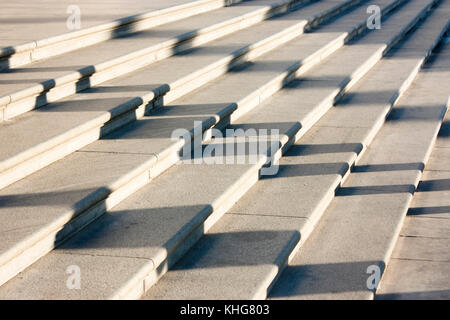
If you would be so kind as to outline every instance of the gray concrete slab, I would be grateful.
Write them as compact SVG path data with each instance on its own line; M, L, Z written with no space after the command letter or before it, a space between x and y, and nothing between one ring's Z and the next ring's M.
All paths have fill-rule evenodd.
M284 250L288 251L287 242L293 247L300 237L297 227L304 219L269 216L254 216L227 214L190 250L188 255L180 260L175 267L164 276L163 280L157 283L144 298L150 300L165 299L240 299L259 298L260 291L269 285L285 257Z
M412 259L433 261L450 262L450 254L448 249L450 245L450 240L448 237L444 238L440 238L439 235L435 235L432 239L424 236L410 237L400 236L396 244L396 247L392 255L393 258L402 259Z
M375 298L381 300L393 300L397 299L412 300L427 300L431 299L446 300L450 299L450 284L448 275L450 274L450 263L446 262L411 260L392 259L389 264L385 273L383 280Z
M55 253L48 257L48 259L38 261L35 266L40 271L37 273L22 273L17 276L21 281L9 283L2 286L3 295L9 299L20 300L38 299L41 300L54 300L61 299L61 292L64 292L64 299L109 299L116 291L115 290L118 286L122 292L127 292L127 287L133 283L133 277L137 274L144 274L149 272L154 267L150 260L145 259L103 256L98 256L71 254L65 254ZM77 286L76 276L79 275L79 287ZM48 289L44 291L41 289L44 285Z
M449 148L450 148L450 122L448 117L447 117L444 122L442 126L436 143L436 147Z
M447 219L441 219L437 220L434 218L429 218L425 216L408 216L405 220L400 236L403 237L413 237L438 238L443 238L447 239L450 238L450 221Z

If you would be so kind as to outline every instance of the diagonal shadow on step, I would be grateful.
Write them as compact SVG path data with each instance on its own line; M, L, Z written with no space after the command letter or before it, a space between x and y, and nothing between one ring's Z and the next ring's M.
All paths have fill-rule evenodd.
M35 192L28 194L15 193L13 194L0 195L0 208L23 207L45 206L47 207L66 204L68 195L72 198L77 198L77 194L79 199L84 199L100 195L105 195L111 192L107 187L103 187L101 188L77 189L72 189L65 191L57 191L53 190L48 192ZM74 208L78 207L77 202L73 206Z
M190 221L199 221L204 219L211 213L212 209L211 205L207 204L187 204L184 206L177 206L146 208L122 211L112 211L102 216L97 220L89 225L82 231L56 249L58 251L69 251L73 253L81 252L84 250L96 251L101 252L101 250L108 249L110 255L134 257L144 257L151 258L156 251L169 249L171 242L176 241L175 236L167 240L167 233L171 230L172 235L177 235L179 241L187 235L186 224Z
M290 150L282 157L294 157L310 155L321 154L342 153L353 152L358 153L362 151L363 145L360 143L349 143L327 144L300 144L302 143L291 146Z
M317 264L313 263L305 265L294 265L287 266L282 275L269 294L269 298L283 298L287 299L290 297L301 300L303 295L309 299L314 298L314 295L318 295L317 298L321 298L319 294L348 293L351 297L351 292L368 292L372 291L367 288L367 282L370 275L367 271L368 267L373 265L379 266L381 270L385 269L384 263L377 261L359 261L348 263L337 263Z
M447 138L449 138L450 136L450 121L446 120L448 121L444 121L441 127L438 137Z
M345 187L341 186L336 192L336 196L354 196L367 195L386 194L403 193L407 193L414 194L415 188L414 184L403 184L405 185L400 184L396 185L394 184L392 185L382 185L349 187Z
M12 55L16 54L16 50L13 47L9 46L1 49L5 50L9 52L9 55L5 57L1 57L0 60L0 72L6 72L9 70L11 70L11 64L10 60Z
M419 121L417 122L424 121L436 121L437 117L442 114L445 109L444 105L440 106L428 106L406 107L396 106L391 112L387 121Z
M286 250L282 249L287 247L291 248L300 240L300 232L293 227L290 229L272 229L268 228L249 231L231 231L224 233L206 233L172 268L173 271L190 270L194 271L204 269L246 266L256 266L276 264L280 264L285 258Z
M279 171L277 175L269 175L261 177L261 179L272 179L288 177L304 177L308 176L331 175L335 174L343 176L347 171L349 167L348 163L344 162L336 163L315 163L307 164L309 163L301 164L283 164L279 165Z
M440 214L450 214L450 206L433 206L429 207L410 207L407 214L411 216L427 215Z
M422 163L394 163L392 164L374 164L360 165L356 165L352 168L352 172L358 173L373 172L399 171L403 171L418 170L422 171L424 169L425 165Z
M435 179L433 180L426 180L420 181L419 186L418 184L417 192L425 192L442 191L446 191L450 190L450 179Z

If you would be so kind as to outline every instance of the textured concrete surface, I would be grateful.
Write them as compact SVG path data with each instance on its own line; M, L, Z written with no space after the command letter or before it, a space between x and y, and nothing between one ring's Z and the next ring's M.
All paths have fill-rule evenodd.
M425 171L418 188L415 194L393 253L376 295L376 299L450 299L450 257L449 253L450 241L450 185L450 163L447 159L448 150L447 143L449 139L448 133L450 114L448 112L429 161L425 167Z

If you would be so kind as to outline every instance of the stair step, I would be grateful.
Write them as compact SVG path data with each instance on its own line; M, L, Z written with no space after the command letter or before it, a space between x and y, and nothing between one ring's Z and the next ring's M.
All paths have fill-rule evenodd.
M309 236L333 197L335 191L349 174L349 169L363 153L378 130L383 114L367 113L362 105L358 105L350 112L344 112L349 106L345 103L339 104L313 125L309 131L287 151L280 161L278 174L261 180L215 225L207 233L143 298L150 299L264 299L285 266L297 251ZM371 97L371 108L383 105L388 108L394 103L396 94L409 77L406 73L415 74L416 65L420 65L430 49L436 46L434 39L442 39L442 31L447 22L447 12L440 12L438 7L437 11L396 50L391 57L381 60L347 95L354 97L367 94L367 84L382 75L387 79L393 79L382 88L391 95L391 99L385 94ZM303 76L297 87L286 89L277 94L267 108L263 107L256 109L238 122L249 120L248 127L260 127L262 120L253 118L258 114L267 113L266 117L277 123L283 121L269 110L278 109L289 119L296 119L305 103L311 103L306 97L311 96L309 82L320 82L314 86L321 89L320 98L324 99L333 89L326 80L318 80L317 74L328 80L334 74L331 65L336 70L344 64L339 64L346 53L343 49ZM328 126L327 119L354 120L342 126ZM303 282L302 275L288 279L284 284L289 289L289 281ZM361 114L365 116L364 124L358 121ZM327 279L326 284L335 283L337 280ZM302 101L301 109L294 101ZM379 88L372 85L370 90L375 91ZM394 69L390 60L396 61ZM267 123L266 127L272 127L273 123ZM414 58L406 61L405 56ZM388 28L386 21L382 28ZM346 65L350 64L348 57Z
M382 274L388 263L415 189L421 177L422 171L431 150L449 102L448 98L449 86L447 79L450 75L448 69L441 66L449 66L448 43L444 49L446 53L436 58L431 65L421 71L416 80L391 111L386 123L346 180L308 240L302 247L286 269L270 294L272 299L372 299L375 294L369 285L376 284L376 272ZM448 18L448 1L443 1L443 12ZM371 82L372 90L375 93L384 87L374 88ZM411 59L406 52L404 60Z
M131 13L139 7L141 11L151 9L153 10L144 13L140 13L95 25L92 24L92 20L97 20L97 16L92 19L91 12L102 10L105 4L97 2L94 6L81 5L79 9L83 8L82 17L89 17L82 20L82 25L89 25L89 27L70 32L60 33L60 26L66 27L65 23L55 24L53 29L51 24L55 18L45 21L38 26L34 25L32 31L24 35L20 23L13 34L14 38L8 41L4 38L10 38L11 34L2 34L0 53L0 70L24 65L35 61L78 49L98 43L112 38L157 26L163 24L206 12L222 7L233 2L221 0L213 0L187 1L170 1L163 3L155 1L151 4L147 3L132 3L133 10L119 5L121 14L125 11ZM67 8L54 8L61 4L51 3L52 8L59 14L67 12ZM46 12L42 15L48 14L48 3L32 9L35 14L45 7ZM16 14L17 7L12 6L11 16ZM17 39L28 39L32 41L19 43ZM114 4L109 3L108 10L112 12ZM30 34L39 37L30 39ZM33 4L28 3L28 10ZM9 8L2 8L7 12ZM14 23L8 22L9 26Z
M228 34L244 29L288 8L291 4L307 2L311 0L282 0L275 2L268 0L256 0L248 2L245 1L234 6L226 7L146 30L142 30L130 35L113 38L107 41L62 55L21 68L12 69L0 74L0 109L2 109L3 119L7 120L24 113L91 87L164 59L186 49L195 47Z
M255 59L264 53L275 48L300 35L306 23L322 19L337 5L334 0L320 2L280 17L265 21L236 35L232 35L195 49L193 53L175 56L170 59L162 61L128 76L117 79L29 113L6 125L0 126L0 142L4 147L0 155L0 189L54 162L96 140L117 128L142 117L154 105L166 104L227 72L232 67ZM307 39L314 38L311 48L306 47L305 54L300 58L313 57L314 50L325 50L324 46L328 43L336 45L331 50L338 47L354 21L350 20L334 33L313 36L305 35ZM390 4L399 2L390 0ZM386 10L393 7L388 4ZM40 130L43 126L47 130Z
M25 277L27 283L34 283L33 294L41 297L46 296L44 292L37 289L42 279L37 279L41 275L49 280L49 266L47 258L52 260L53 269L61 268L56 255L66 255L75 265L78 256L81 262L88 256L89 262L94 264L95 256L102 260L104 256L122 256L125 260L133 256L148 260L144 264L131 268L128 264L127 271L132 273L127 281L99 278L112 284L108 290L102 291L101 297L118 298L139 297L206 231L257 181L259 168L267 160L263 158L254 166L230 165L230 173L226 173L223 165L207 165L210 174L203 173L205 165L183 165L175 166L111 210L69 241L27 270L17 278L9 282L3 287L1 292L13 292L10 286L23 286L20 278ZM413 1L393 17L407 25L409 21L415 21L412 11L421 14L424 7L423 1L419 7L418 1ZM56 282L51 284L60 291L53 291L53 295L77 298L78 293L68 292L63 282L59 286ZM399 29L397 24L393 33L386 22L383 32L387 34L385 41L396 39L396 33L404 33L405 29ZM281 142L281 147L288 145L290 137L299 127L295 125L284 132ZM218 96L212 88L224 93L224 87L220 87L216 84L207 90L209 98ZM91 290L83 291L83 296L91 298L96 297L95 285L90 283ZM245 76L249 69L241 69L234 78L250 83ZM196 98L192 102L204 101L198 98L206 96L206 91L201 90L190 96ZM125 248L117 233L125 231L128 243ZM99 263L98 268L91 265L89 270L93 280L95 271L104 272ZM138 231L134 232L133 227L150 232L149 236L144 236ZM142 139L146 135L138 134L131 144L138 142L139 135ZM34 272L34 268L40 269L46 263L45 271ZM208 184L208 193L195 191L204 189ZM26 293L17 287L15 292L22 291L22 296L32 292ZM146 216L149 211L154 213L149 220ZM378 43L383 50L387 44ZM118 145L121 140L110 140ZM257 68L257 62L249 68ZM180 200L181 205L173 204ZM173 216L168 218L169 211ZM135 252L129 251L130 246ZM130 215L131 211L137 215ZM115 232L111 228L118 228ZM326 26L332 28L333 24ZM378 47L371 49L377 51ZM380 40L380 35L375 38ZM187 97L184 102L189 101Z

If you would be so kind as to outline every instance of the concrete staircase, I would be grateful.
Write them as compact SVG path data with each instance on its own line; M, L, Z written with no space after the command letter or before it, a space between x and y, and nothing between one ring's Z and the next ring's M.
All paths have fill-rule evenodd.
M419 0L223 1L201 0L128 18L71 33L1 51L0 96L0 144L0 299L242 299L289 298L308 299L373 298L378 282L368 287L369 270L378 269L380 277L386 268L412 198L446 112L450 90L449 44L445 41L449 25L450 0ZM381 29L368 29L368 6L375 4L381 8ZM68 266L81 270L81 289L68 287ZM243 136L222 136L229 131L247 133ZM221 156L223 150L234 152Z

